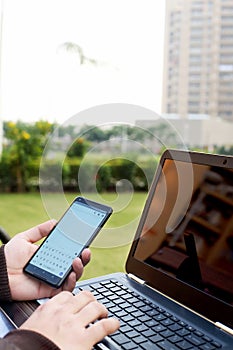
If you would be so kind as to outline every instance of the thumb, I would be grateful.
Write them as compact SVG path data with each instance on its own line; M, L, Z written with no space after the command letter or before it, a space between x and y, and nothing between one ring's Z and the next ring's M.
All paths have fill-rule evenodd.
M23 232L18 235L19 238L23 238L27 240L29 242L34 243L38 241L48 235L49 233L53 228L56 225L57 221L53 219L51 219L32 228Z

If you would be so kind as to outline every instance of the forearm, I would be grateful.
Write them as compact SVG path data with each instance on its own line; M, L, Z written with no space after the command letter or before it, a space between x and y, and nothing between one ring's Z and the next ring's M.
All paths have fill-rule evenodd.
M52 342L47 338L35 332L26 330L16 330L9 333L1 340L0 341L0 350L31 350L33 347L33 350L59 350L59 348Z
M0 248L0 300L3 301L10 301L12 300L11 295L9 284L8 276L7 271L6 262L4 252L4 246L3 244Z

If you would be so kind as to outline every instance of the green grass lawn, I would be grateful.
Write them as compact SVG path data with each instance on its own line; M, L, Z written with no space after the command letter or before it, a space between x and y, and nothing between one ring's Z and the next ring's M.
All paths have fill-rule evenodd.
M119 195L112 193L103 193L100 198L93 194L86 194L87 198L103 202L113 207L113 214L99 235L93 243L91 247L92 255L91 261L86 268L82 278L89 278L104 274L120 271L124 271L124 266L126 259L140 216L146 197L146 193L134 193L132 196L128 193L120 193ZM57 219L61 216L65 209L64 205L64 197L68 203L70 203L77 194L67 194L63 197L57 194L49 194L43 197L38 193L31 193L27 194L0 194L1 205L0 208L0 224L12 237L16 234L53 217Z

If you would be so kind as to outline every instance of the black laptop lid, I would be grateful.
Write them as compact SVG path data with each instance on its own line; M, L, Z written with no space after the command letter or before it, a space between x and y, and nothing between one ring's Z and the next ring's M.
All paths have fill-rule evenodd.
M233 296L233 161L232 157L174 150L168 150L163 154L150 190L132 247L126 265L127 272L137 276L159 291L215 322L220 322L232 328L233 324L232 312Z

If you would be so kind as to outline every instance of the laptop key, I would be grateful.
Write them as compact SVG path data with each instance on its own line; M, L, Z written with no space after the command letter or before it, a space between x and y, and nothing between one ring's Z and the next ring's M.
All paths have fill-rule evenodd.
M141 348L136 344L135 343L130 341L129 343L123 344L121 345L122 349L127 350L136 350Z
M160 333L162 337L167 338L172 336L173 334L174 336L174 333L168 329Z
M141 322L146 322L151 320L151 318L149 316L145 315L141 316L138 318Z
M200 346L206 342L202 339L194 335L190 334L191 335L188 335L184 338L192 344L196 346Z
M138 310L136 310L138 309L133 306L129 306L131 307L126 307L126 311L129 313L133 313L136 312L142 315L144 314ZM121 306L122 308L122 305Z
M186 327L188 325L183 321L179 321L179 323L182 327Z
M121 287L115 287L120 289L119 290L118 289L115 293L114 290L114 288L110 290L112 291L118 296L123 297L125 300L126 298L125 297L127 294L126 291L121 289L119 288ZM131 297L131 295L129 295L127 296Z
M149 329L148 328L148 327L143 324L140 325L136 326L135 325L135 329L139 332L143 332Z
M134 305L135 307L140 309L145 306L145 303L141 301L137 301Z
M182 337L186 336L187 335L191 333L186 329L184 328L180 329L177 330L179 331L175 332L180 335ZM169 327L169 329L173 330L172 327Z
M133 298L129 298L128 301L132 304L134 305L138 300L136 297L131 297Z
M90 287L94 288L92 289L98 291L99 293L103 293L104 291L109 290L99 284L95 285L95 284Z
M201 348L203 350L212 350L216 349L213 345L209 344L203 344Z
M145 321L145 325L149 327L153 327L159 324L158 323L158 322L152 319L153 320L150 320L146 322Z
M182 330L182 328L179 324L175 323L173 324L168 327L170 330L175 332L181 330L181 332L184 332L184 335L191 333L184 328Z
M154 309L152 309L148 311L147 314L151 317L153 317L159 314L159 312Z
M123 310L121 310L116 312L115 313L116 317L120 318L126 316L127 314L128 313Z
M132 330L124 334L129 338L134 338L141 335L140 334L140 333L134 330Z
M115 287L115 283L111 281L112 282L106 281L108 282L100 282L100 284L105 286L106 288L111 289Z
M159 307L157 307L157 309L159 312L160 313L164 313L165 311L163 308Z
M188 342L189 341L184 340L176 344L178 345L180 349L185 350L192 349L193 347L193 345Z
M156 344L163 350L180 350L180 348L179 348L174 344L173 344L167 340L164 340Z
M134 318L132 315L128 314L127 315L121 318L121 320L123 320L125 322L129 322L135 319Z
M163 315L161 314L154 316L154 319L158 321L161 321L167 318Z
M155 332L151 329L149 329L145 331L144 330L143 335L148 338L149 338L155 335Z
M141 344L140 343L140 347L145 350L161 350L161 347L159 347L155 344L149 341L146 342Z
M221 348L222 347L221 344L217 343L219 342L214 341L213 340L211 344L217 348Z
M128 312L132 313L133 316L137 318L138 317L142 316L144 314L139 310L132 312L127 309L127 313Z
M204 334L203 339L207 342L212 342L213 340L209 337L205 335Z
M166 320L163 320L162 319L161 324L165 326L169 326L173 324L173 323L174 322L169 319L164 319Z
M170 337L169 338L168 340L173 343L176 343L182 340L182 338L181 337L177 335L174 335Z
M134 320L128 322L129 325L133 327L134 327L141 324L141 322L136 319L132 319Z
M121 308L118 306L114 304L114 306L110 308L109 307L109 311L110 311L114 314L117 312L121 311Z
M155 332L159 332L159 333L164 331L167 329L165 327L161 325L156 325L158 326L153 327L153 329Z
M139 335L139 336L133 339L133 340L136 344L140 344L147 341L147 340L143 335Z
M201 331L197 330L195 330L194 333L196 335L199 337L203 337L204 335Z
M136 311L137 309L131 306L132 305L127 302L125 302L120 304L123 309L130 308L132 308L132 310ZM127 312L132 312L130 311L129 311Z
M126 324L125 325L120 327L119 331L122 333L126 333L132 331L133 329L133 328Z
M151 307L148 305L143 304L145 305L141 307L140 308L140 309L142 312L147 313L149 311L151 311Z
M115 293L121 292L124 293L124 291L122 291L122 290L119 286L115 286L115 283L113 287L111 287L111 291Z
M154 342L152 343L157 343L163 340L163 338L158 334L156 334L150 337L150 341Z
M120 345L123 344L128 343L130 341L128 337L126 335L119 333L117 333L110 336L110 338L114 340L114 341Z

